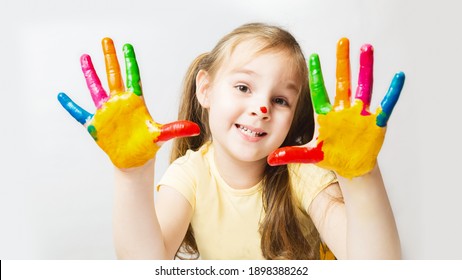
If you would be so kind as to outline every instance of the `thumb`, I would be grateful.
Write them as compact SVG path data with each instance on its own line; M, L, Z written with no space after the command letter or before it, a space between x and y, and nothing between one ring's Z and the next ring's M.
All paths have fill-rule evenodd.
M299 146L295 146L283 147L278 149L274 151L268 156L267 160L268 164L272 166L281 165L292 163L317 163L323 160L324 156L322 149L323 142L321 142L315 147Z
M160 141L164 142L174 138L196 136L200 134L200 128L196 123L189 121L181 120L183 121L178 121L162 125L160 129L161 133L155 141L156 142Z

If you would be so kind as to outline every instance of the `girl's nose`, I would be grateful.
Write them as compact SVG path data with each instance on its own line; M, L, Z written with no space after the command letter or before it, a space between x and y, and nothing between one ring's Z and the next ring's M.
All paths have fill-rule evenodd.
M258 106L258 107L254 109L252 114L255 115L264 120L269 120L270 118L269 114L269 110L267 106Z

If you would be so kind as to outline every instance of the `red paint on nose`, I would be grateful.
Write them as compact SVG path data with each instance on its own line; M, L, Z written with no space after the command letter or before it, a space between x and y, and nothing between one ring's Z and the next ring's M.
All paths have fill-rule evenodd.
M260 107L261 112L265 114L267 113L267 109L264 105L263 107Z

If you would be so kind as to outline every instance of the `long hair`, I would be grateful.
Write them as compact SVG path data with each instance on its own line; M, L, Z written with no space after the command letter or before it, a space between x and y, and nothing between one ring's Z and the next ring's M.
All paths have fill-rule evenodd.
M284 51L291 59L302 85L293 120L287 136L281 146L298 145L309 142L313 136L314 128L314 119L308 84L308 72L305 58L298 43L290 33L279 27L258 23L251 23L239 27L221 39L212 51L199 56L193 61L186 74L183 86L178 118L196 122L201 128L201 136L175 139L170 158L171 162L185 154L188 149L195 151L211 139L210 129L208 123L208 112L199 103L196 97L196 76L200 70L205 70L213 78L220 66L232 53L238 44L245 41L256 40L261 49L256 50L256 54L267 51ZM265 213L259 229L261 236L261 248L263 255L266 259L319 259L320 237L310 218L308 217L309 224L302 227L309 230L303 230L297 217L300 212L297 208L290 182L288 167L284 165L275 167L267 165L264 172L262 183L262 200ZM190 224L182 245L177 253L177 257L181 258L183 252L198 258L199 254L193 230Z

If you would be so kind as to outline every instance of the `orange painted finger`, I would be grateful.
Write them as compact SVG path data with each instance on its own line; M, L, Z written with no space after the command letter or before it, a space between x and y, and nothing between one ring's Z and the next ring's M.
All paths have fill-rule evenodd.
M109 89L110 95L114 95L116 93L126 91L124 86L121 72L114 45L112 39L108 38L104 38L102 41L102 46L105 59L106 71Z
M336 77L336 93L334 107L339 109L346 108L350 107L351 87L350 82L350 70L349 47L349 40L346 38L342 38L338 41L337 48L337 54Z

